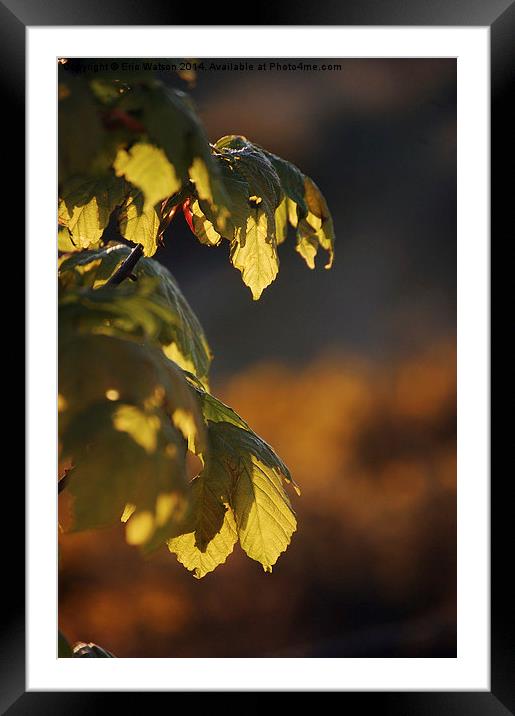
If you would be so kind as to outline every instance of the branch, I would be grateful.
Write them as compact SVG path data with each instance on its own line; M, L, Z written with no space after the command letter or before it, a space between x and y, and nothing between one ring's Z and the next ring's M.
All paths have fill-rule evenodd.
M124 279L130 276L134 267L143 254L143 245L137 244L126 259L109 279L104 286L111 286L120 284Z
M70 477L69 477L71 472L73 468L69 468L71 469L65 470L64 474L58 481L58 494L62 494L61 493L66 487L69 481Z

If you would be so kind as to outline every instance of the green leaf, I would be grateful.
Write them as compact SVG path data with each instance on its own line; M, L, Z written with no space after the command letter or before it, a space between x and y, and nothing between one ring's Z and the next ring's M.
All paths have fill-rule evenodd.
M60 77L59 86L58 118L59 136L59 181L63 183L75 175L86 175L92 170L95 158L103 148L104 134L94 96L90 90L88 84L81 78L67 75L66 78Z
M205 468L192 482L190 488L190 513L184 533L171 539L167 542L169 550L176 555L178 560L199 579L212 571L220 564L224 563L233 550L237 537L233 513L227 504L229 483L227 473L216 463L216 456L210 456L209 468Z
M135 275L151 277L157 279L156 296L160 297L174 317L172 328L172 340L164 344L164 350L167 356L177 363L180 367L195 374L203 384L207 386L208 373L212 357L204 332L197 317L184 297L171 273L159 262L150 260L139 261Z
M74 496L75 529L85 529L110 524L124 518L127 542L143 546L156 540L156 535L170 535L173 527L182 523L186 507L185 497L186 483L184 458L188 442L199 453L205 451L206 429L200 411L199 395L178 367L156 346L140 342L138 335L146 331L152 333L154 317L139 295L124 296L124 285L112 288L67 290L60 300L59 343L59 426L61 455L74 465L67 488ZM155 283L156 279L142 277L138 284ZM68 260L81 267L77 255ZM130 520L126 518L128 504L132 505Z
M238 537L242 547L249 557L261 563L265 571L271 571L280 554L285 551L296 528L296 520L289 500L282 485L282 480L289 480L289 472L282 462L268 445L252 432L225 422L209 423L210 460L215 460L230 482L230 505L234 513Z
M334 229L331 215L328 209L325 199L316 185L311 179L303 174L296 166L269 152L263 150L273 165L280 179L281 185L285 195L288 199L288 210L290 222L297 230L297 244L296 249L312 270L315 266L315 257L320 247L327 251L329 257L325 267L330 268L334 259ZM280 223L284 222L284 217L281 213Z
M192 384L200 398L202 414L209 426L212 423L228 423L252 435L253 439L263 452L271 459L275 461L284 480L292 485L299 496L300 494L300 489L293 479L287 467L277 456L269 445L261 438L254 433L247 422L236 413L233 408L228 406L205 390L201 384L196 380L194 376L186 375L187 379Z
M247 219L246 231L244 237L233 239L230 256L232 264L241 272L243 281L251 289L253 300L259 300L263 290L276 278L279 267L279 262L275 242L271 241L268 232L268 222L267 215L258 209L252 209Z
M287 198L284 198L277 208L275 212L276 239L277 245L281 244L287 239L288 217L288 202Z
M171 512L183 503L186 485L184 461L186 448L185 443L162 409L143 409L123 403L104 401L91 405L74 416L64 429L61 439L63 457L70 459L74 466L69 475L68 489L74 497L74 530L80 530L107 526L120 520L127 503L135 505L139 511L150 518L133 537L132 543L141 544L150 538L158 525L159 512L158 503L161 496L172 497Z
M151 259L141 258L133 272L137 279L136 283L126 282L112 293L113 298L129 298L129 302L121 306L115 301L123 318L122 325L124 329L160 343L168 357L184 369L192 373L207 387L208 373L212 357L205 335L197 317L184 297L171 273L158 262ZM69 256L61 263L59 273L61 281L67 286L100 288L131 251L125 246L118 244L95 251L86 251ZM147 315L145 319L137 320L140 312L132 300L132 296L140 296L139 304L145 307L145 314L150 313L153 319ZM105 319L116 327L120 320L111 309ZM145 281L153 280L150 291L144 293ZM103 294L89 295L92 300L101 302ZM133 324L131 328L126 328L130 320Z
M199 201L195 200L190 206L194 231L195 234L201 243L213 246L218 245L222 240L222 236L215 228L212 222L207 219L201 208Z
M58 228L58 251L63 252L73 252L79 249L73 242L71 234L66 226L62 226Z
M78 332L93 332L133 339L137 341L145 340L151 343L162 345L172 340L173 335L172 330L175 319L166 305L156 297L157 280L143 276L135 285L128 281L119 286L103 286L94 290L90 289L66 290L60 298L60 326L73 325Z
M219 180L217 163L213 160L207 138L191 101L185 93L172 89L157 81L151 81L136 86L120 100L120 106L138 113L151 141L163 149L172 165L179 180L185 185L190 179L196 184L198 196L207 201L214 209L220 205L223 215L224 190Z
M105 284L110 277L130 253L131 249L127 246L119 243L113 243L101 248L92 250L83 250L60 258L58 274L60 284L64 287L82 288L87 287L97 288Z
M275 227L274 214L282 199L283 193L279 177L274 167L264 152L245 138L241 136L230 135L218 140L215 146L221 155L247 184L249 192L248 197L251 206L258 205L260 210L267 216L268 235L270 242L275 236Z
M119 216L119 224L120 232L125 239L134 243L143 245L144 252L146 256L151 256L156 252L158 245L158 239L161 222L161 217L157 208L151 205L145 205L145 199L142 191L134 190L129 193L121 208Z
M264 571L270 571L280 555L287 547L296 528L296 520L289 500L282 485L283 480L295 485L287 468L269 445L256 435L236 412L196 385L202 401L202 411L208 426L208 446L204 469L191 485L189 522L182 534L171 539L168 544L179 560L199 578L226 560L237 538L247 555L263 564Z
M176 173L174 167L168 160L164 152L160 149L147 143L137 143L128 150L120 149L114 162L114 169L117 176L121 176L143 192L144 198L144 210L150 209L163 199L179 191L181 187L181 182Z
M234 266L240 270L244 282L251 290L254 300L258 300L263 291L277 276L279 265L277 246L286 240L288 220L297 230L297 250L310 268L314 268L316 255L320 246L329 253L327 268L331 266L334 254L334 231L331 217L324 198L312 180L307 177L294 165L254 144L242 136L229 135L218 140L213 149L225 190L228 214L220 224L216 211L200 198L191 202L193 229L200 242L216 246L224 236L231 244L230 258Z
M125 189L125 182L113 174L106 174L95 178L75 177L65 184L59 204L58 219L60 225L68 229L70 240L74 246L80 249L92 248L98 246L103 233L109 222L111 214L123 201Z

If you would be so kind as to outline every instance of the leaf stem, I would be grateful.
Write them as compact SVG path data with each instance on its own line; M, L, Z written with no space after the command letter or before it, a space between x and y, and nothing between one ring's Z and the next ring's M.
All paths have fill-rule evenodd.
M125 260L108 280L105 285L108 286L118 285L126 278L130 276L134 267L143 254L143 248L142 244L137 244Z
M70 468L70 470L66 470L64 474L58 481L58 494L62 494L61 493L66 487L69 481L69 477L71 470Z

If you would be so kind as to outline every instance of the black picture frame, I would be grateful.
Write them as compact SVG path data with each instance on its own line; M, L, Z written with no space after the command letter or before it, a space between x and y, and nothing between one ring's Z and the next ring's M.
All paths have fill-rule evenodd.
M512 204L512 187L507 179L513 166L510 138L509 90L515 89L515 0L448 0L443 4L427 0L385 0L380 3L369 0L341 3L328 0L324 2L290 1L279 6L268 3L258 10L256 25L322 25L489 26L491 33L491 181L492 234L500 232ZM511 537L508 492L510 480L501 478L491 484L491 691L449 692L338 692L342 707L360 711L366 707L383 714L423 715L444 714L493 716L515 712L515 646L513 616L513 592L504 556ZM25 31L27 26L122 25L189 25L190 6L179 7L163 0L140 3L118 0L45 0L0 0L0 74L4 107L2 113L10 146L17 152L10 168L10 177L16 168L20 176L11 180L13 206L19 206L24 167L23 161L25 105ZM96 713L104 708L123 709L122 699L128 696L134 706L139 694L123 692L25 692L25 642L24 543L21 537L7 546L15 559L2 593L5 622L0 641L0 711L15 716L23 714ZM220 13L206 7L202 25L220 25L220 18L242 17L237 11ZM19 506L24 504L24 481L11 479L9 501ZM18 218L24 213L20 206Z

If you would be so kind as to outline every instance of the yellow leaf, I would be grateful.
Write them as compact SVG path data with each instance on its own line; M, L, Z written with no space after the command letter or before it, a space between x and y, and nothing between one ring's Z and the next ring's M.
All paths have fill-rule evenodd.
M179 191L181 187L181 181L172 165L163 150L148 143L137 143L127 151L123 149L119 150L113 166L117 176L124 176L126 180L142 191L144 196L144 203L143 207L146 212L160 201Z
M258 209L253 209L247 220L245 237L233 240L231 248L231 263L241 272L243 281L251 290L253 299L258 301L264 289L277 277L279 263L275 245L269 238L267 234L267 216Z

